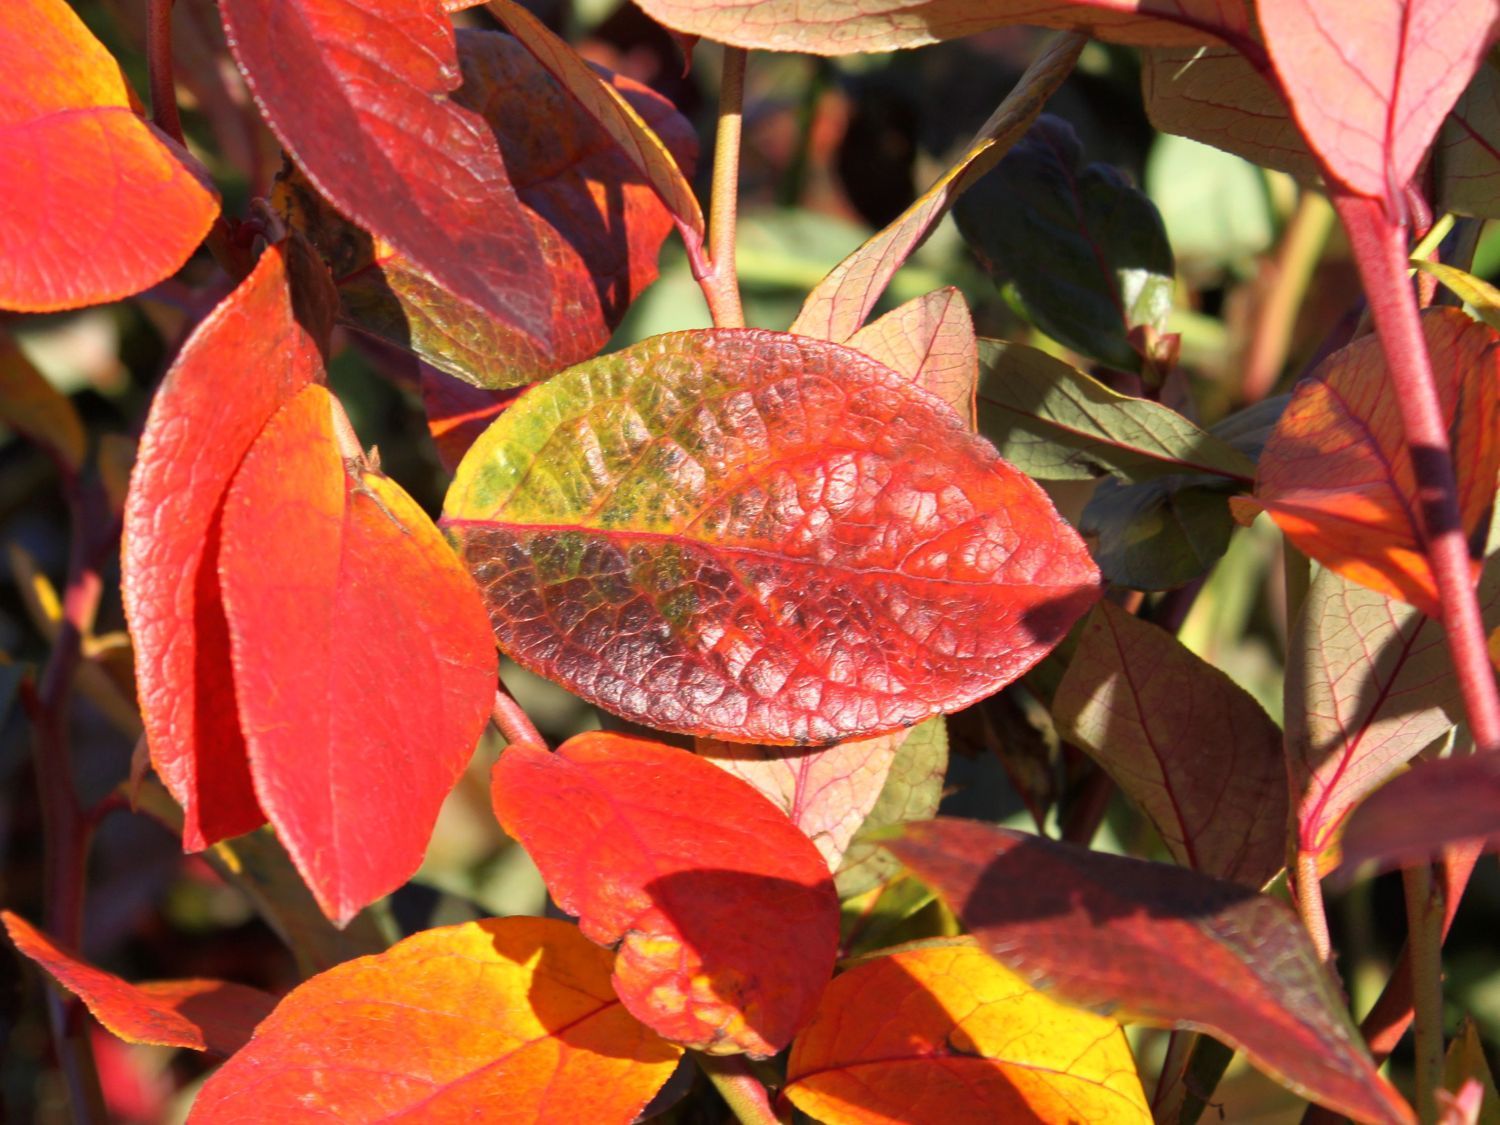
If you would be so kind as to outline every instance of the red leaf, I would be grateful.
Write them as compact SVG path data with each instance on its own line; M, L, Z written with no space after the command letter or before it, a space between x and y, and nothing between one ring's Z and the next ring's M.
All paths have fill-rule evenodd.
M91 965L57 946L50 938L10 911L0 911L0 917L17 949L53 977L62 987L82 999L95 1018L114 1035L128 1042L186 1048L226 1056L234 1053L249 1039L255 1026L275 1008L276 998L255 988L229 982L197 979L132 984Z
M1388 215L1400 214L1400 193L1416 172L1443 119L1468 84L1500 26L1500 13L1492 0L1382 0L1376 5L1323 3L1318 0L1260 0L1255 8L1268 52L1299 127L1331 177L1356 194L1385 200Z
M554 754L515 745L504 752L494 770L492 796L501 825L533 856L560 908L579 917L584 934L601 943L622 942L613 973L615 987L627 1009L660 1034L702 1051L770 1056L783 1048L809 1017L832 972L838 937L838 903L827 865L815 847L769 801L745 783L686 751L623 735L593 731L571 739Z
M0 100L0 291L0 308L37 312L76 307L129 296L175 272L199 244L219 212L217 195L192 158L138 115L138 103L114 60L63 0L8 0L0 6L0 58L7 60L6 93Z
M527 386L495 390L474 386L423 363L418 373L423 404L430 432L445 470L453 474L467 451L495 419L526 390Z
M335 297L325 271L298 238L267 249L249 277L192 333L154 398L134 470L124 518L123 593L135 650L140 700L154 767L184 810L183 844L190 852L256 827L266 819L254 796L239 727L217 568L222 498L247 449L271 415L300 389L325 378L320 348L330 332Z
M905 838L887 845L920 878L935 889L988 950L1013 969L1071 1002L1095 1008L1119 1008L1132 1018L1208 1032L1245 1051L1250 1060L1299 1094L1366 1122L1412 1123L1412 1111L1377 1073L1333 983L1297 919L1283 903L1243 888L1176 867L1102 854L975 822L939 820L907 827Z
M1352 870L1364 862L1377 861L1384 867L1427 861L1451 844L1480 840L1489 851L1500 847L1500 756L1490 753L1422 763L1376 792L1353 813L1341 841L1343 870Z
M440 806L472 755L493 701L497 659L480 600L467 574L416 502L376 470L343 462L333 424L334 400L324 388L310 385L276 414L248 452L225 500L220 569L240 716L257 796L299 870L329 917L342 924L370 902L404 882L419 866Z
M754 330L712 330L665 335L572 369L531 390L496 422L465 458L445 504L445 523L485 593L500 644L517 661L611 711L657 728L774 744L824 742L890 731L990 694L1040 660L1099 595L1097 573L1081 542L1034 483L1003 461L945 404L851 349L798 336ZM547 471L529 469L545 455Z
M453 29L437 0L220 0L230 47L273 131L316 187L346 215L393 246L442 287L529 335L547 323L551 292L550 275L511 183L489 123L447 96L461 83Z
M1332 355L1296 389L1259 460L1254 499L1303 552L1351 580L1439 616L1437 590L1423 549L1420 504L1398 406L1390 391L1380 341L1370 335ZM1500 466L1500 354L1495 333L1454 308L1435 308L1422 313L1422 326L1460 474L1460 511L1465 531L1472 537L1491 510Z

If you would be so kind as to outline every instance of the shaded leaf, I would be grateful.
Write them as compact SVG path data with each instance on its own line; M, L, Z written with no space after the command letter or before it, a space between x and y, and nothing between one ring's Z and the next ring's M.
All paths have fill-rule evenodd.
M225 501L219 567L232 650L236 693L256 794L296 865L328 916L340 923L409 878L420 865L439 808L467 764L490 713L498 661L480 600L468 575L415 501L376 469L343 461L335 434L332 396L322 387L310 385L274 415L245 457Z
M1361 339L1331 356L1296 389L1259 462L1254 499L1302 552L1354 581L1438 615L1437 589L1423 549L1418 496L1396 398L1389 392L1383 351L1374 336ZM1466 533L1483 535L1493 500L1500 463L1500 373L1495 333L1454 308L1425 309L1421 322L1456 463L1461 466L1459 510Z
M474 922L420 932L379 954L334 967L287 994L248 1046L208 1079L189 1118L193 1125L328 1122L446 1122L484 1118L556 1123L588 1122L627 1124L668 1079L681 1050L657 1037L625 1011L609 985L610 956L561 920L515 917Z
M948 403L959 415L975 425L975 397L978 378L978 346L969 309L960 291L950 286L909 301L851 335L846 344L903 375Z
M492 422L527 389L528 385L498 390L476 387L423 363L418 375L424 411L428 421L428 427L445 472L454 473L466 452Z
M991 167L1025 133L1051 95L1068 76L1083 46L1083 39L1071 35L1052 42L1022 75L1013 89L978 132L963 156L900 216L850 254L809 293L790 330L795 333L838 342L846 341L858 330L901 265L928 236L960 193ZM648 2L646 9L664 22L671 23L660 10L661 4ZM762 13L771 5L757 3L753 8Z
M1222 672L1195 655L1169 633L1103 601L1084 623L1081 640L1052 704L1060 735L1086 750L1152 821L1174 859L1205 874L1259 888L1283 867L1288 810L1281 732L1257 702Z
M1342 838L1342 870L1351 871L1366 862L1378 861L1382 868L1426 861L1438 855L1442 849L1459 842L1481 842L1488 851L1500 848L1500 756L1490 753L1421 763L1382 787L1352 813Z
M1175 264L1164 226L1153 203L1112 166L1082 163L1082 146L1071 126L1060 119L1044 114L993 168L972 185L954 205L954 218L965 238L997 277L1010 279L1030 319L1049 336L1073 350L1126 370L1136 370L1150 353L1143 343L1142 328L1154 336L1162 334L1172 305Z
M1494 1077L1485 1054L1479 1028L1472 1016L1466 1016L1448 1047L1445 1059L1443 1085L1448 1090L1458 1092L1467 1080L1477 1080L1483 1092L1478 1114L1475 1119L1476 1125L1500 1125L1500 1094L1496 1088Z
M0 918L17 949L43 969L62 987L82 999L95 1018L115 1036L128 1042L186 1048L228 1056L248 1041L255 1026L270 1013L277 999L261 990L225 981L194 979L133 984L91 965L63 949L23 919L8 911L0 911Z
M70 400L53 387L33 366L8 333L0 328L0 422L42 449L61 467L75 473L81 469L87 449L87 439L81 422Z
M666 1038L715 1054L744 1052L767 1057L782 1049L809 1017L832 971L838 935L838 906L827 864L812 843L767 799L746 783L684 750L625 735L591 732L572 738L554 754L518 745L504 750L493 772L493 802L501 824L533 857L559 907L578 917L584 934L601 943L621 942L612 982L626 1008Z
M949 741L944 717L936 716L911 728L899 744L878 797L851 841L836 874L836 885L841 899L859 895L892 878L901 866L879 845L866 837L884 828L904 822L927 819L935 814L940 803L948 761Z
M893 858L882 852L891 863L896 873L885 881L858 895L841 900L841 951L846 958L879 951L905 940L917 940L932 936L933 928L924 924L935 908L951 918L931 890L902 870Z
M1435 206L1454 213L1488 218L1500 216L1500 60L1492 50L1443 123L1432 149L1432 160Z
M1069 1001L1168 1026L1206 1031L1245 1051L1252 1062L1301 1095L1363 1121L1410 1123L1416 1119L1397 1093L1379 1077L1333 983L1297 919L1281 901L1182 868L1097 853L977 822L938 820L906 827L904 838L888 845L917 875L936 889L986 948L1015 971Z
M207 177L186 152L138 115L139 105L116 62L64 0L10 0L0 7L0 57L10 60L4 96L0 96L0 208L0 308L37 312L71 308L127 297L176 272L202 240L219 212L218 199Z
M190 336L156 394L141 442L125 510L121 585L135 651L139 696L154 768L184 810L183 845L190 852L260 825L265 819L254 794L238 720L227 627L222 610L218 569L221 505L231 479L251 443L274 412L304 386L324 380L322 348L330 330L335 299L325 271L301 241L295 238L266 250L251 273Z
M827 742L890 731L988 695L1042 658L1098 595L1093 563L1037 485L999 459L947 405L857 352L830 343L766 331L722 329L665 335L572 369L525 394L470 450L447 497L444 522L488 599L492 622L506 654L605 709L658 729L777 744Z
M448 96L461 81L452 26L437 0L371 0L355 6L339 0L218 0L229 45L268 124L317 189L345 215L404 255L431 281L546 347L552 286L545 256L521 207L489 123Z
M831 1125L861 1125L892 1121L1033 1122L1043 1125L1072 1125L1078 1121L1149 1124L1151 1117L1123 1031L1113 1020L1062 1004L1032 987L981 950L967 945L915 948L855 965L830 985L811 1024L797 1037L788 1064L786 1097L803 1112Z

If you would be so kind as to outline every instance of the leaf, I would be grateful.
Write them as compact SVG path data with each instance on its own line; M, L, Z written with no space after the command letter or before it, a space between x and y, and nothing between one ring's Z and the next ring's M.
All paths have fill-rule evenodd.
M830 343L761 330L724 329L669 334L574 368L527 392L470 450L447 497L444 523L485 594L496 633L507 655L595 704L656 729L775 744L828 742L888 732L990 694L1040 660L1098 595L1092 562L1037 486L994 455L945 404L858 353Z
M1298 847L1305 853L1319 854L1332 846L1351 808L1463 717L1462 698L1440 622L1325 570L1314 578L1290 640L1285 693L1287 762L1297 817ZM1481 583L1480 598L1488 623L1500 622L1500 573L1498 569Z
M498 661L474 585L431 522L409 496L375 469L343 461L335 434L332 396L320 386L300 390L271 420L246 455L225 501L219 568L232 651L236 693L256 794L296 865L328 916L343 925L363 906L405 882L419 867L440 806L467 764L490 713Z
M810 292L789 331L835 342L845 342L859 329L896 272L931 233L958 195L993 165L1026 132L1050 96L1068 76L1084 44L1080 37L1070 36L1055 39L1025 71L1013 89L978 132L963 156L900 216L850 254ZM661 3L648 0L645 10L667 23ZM775 4L755 3L757 17Z
M492 422L527 389L529 385L498 390L477 387L424 364L419 371L420 390L430 432L444 470L450 474L454 473L466 452Z
M1125 1036L1116 1022L1060 1003L1037 991L978 948L962 945L910 949L859 964L837 978L825 993L812 1023L797 1037L788 1064L786 1097L802 1111L830 1125L916 1120L1036 1122L1040 1125L1070 1125L1079 1121L1149 1124L1151 1117Z
M0 205L0 308L33 312L73 308L127 297L176 272L201 242L220 210L210 181L187 153L140 117L139 104L114 59L63 0L9 0L0 7L0 56L12 61L0 107L0 183L6 185Z
M439 369L479 386L516 387L592 355L603 346L633 300L657 277L657 256L673 219L626 155L516 40L496 32L460 32L457 42L464 83L452 103L482 117L498 138L506 169L517 190L519 222L538 250L552 279L548 308L534 322L493 315L427 279L412 261L370 237L337 212L300 173L282 176L275 199L292 224L307 233L331 264L339 284L345 322L411 351ZM691 125L663 99L629 79L589 72L596 84L605 84L660 130L690 169L697 152ZM510 289L534 291L535 276L522 272L506 277Z
M1478 1080L1483 1093L1475 1125L1500 1125L1500 1094L1496 1088L1493 1074L1486 1058L1479 1028L1472 1016L1465 1016L1457 1033L1449 1044L1445 1058L1443 1085L1446 1089L1457 1092L1467 1080Z
M87 450L87 439L81 422L70 400L53 387L34 367L9 334L0 328L0 423L14 430L48 454L62 469L75 474L82 469Z
M994 274L1012 280L1027 314L1044 333L1073 350L1125 370L1137 370L1150 352L1142 342L1141 329L1160 336L1172 307L1175 265L1162 220L1151 200L1108 164L1082 164L1082 147L1070 124L1043 114L1020 140L954 204L954 217L963 236Z
M284 998L247 1047L212 1075L197 1098L190 1120L194 1125L251 1125L273 1120L289 1125L318 1122L447 1122L483 1118L562 1124L581 1121L627 1125L669 1077L682 1051L636 1022L610 990L608 953L588 943L571 925L551 919L512 917L425 930L378 954L340 965L304 983Z
M976 822L937 820L906 827L904 838L886 845L949 904L985 948L1028 981L1043 981L1060 999L1098 1009L1120 1009L1123 1017L1207 1032L1245 1051L1251 1062L1300 1095L1365 1122L1414 1122L1412 1111L1378 1074L1300 922L1282 902L1189 870L1099 853Z
M1418 497L1397 403L1388 391L1384 355L1375 337L1366 337L1333 354L1297 387L1259 462L1254 499L1300 550L1345 577L1437 616L1439 599L1423 548ZM1465 531L1472 536L1487 524L1500 467L1500 384L1495 333L1453 308L1425 309L1421 321L1456 462L1460 467L1460 511Z
M1500 27L1500 14L1492 0L1385 0L1373 9L1316 3L1311 0L1260 0L1256 7L1258 21L1275 73L1304 137L1332 179L1356 194L1385 200L1388 215L1402 214L1400 193L1416 172L1444 117L1470 81Z
M777 807L814 843L832 871L837 871L847 846L880 796L898 749L910 732L901 731L868 739L851 740L819 749L798 749L704 739L696 739L695 753L751 785Z
M225 492L247 449L271 415L301 388L324 379L322 348L331 328L334 297L326 273L299 239L294 238L267 249L249 276L190 335L155 396L140 445L125 511L122 575L124 602L135 650L139 695L154 768L185 812L182 843L189 852L256 827L266 819L255 798L238 721L228 636L219 587L220 513Z
M841 900L855 897L892 878L900 869L899 864L869 836L881 829L904 822L928 819L936 813L940 802L948 763L949 743L945 718L938 716L911 727L899 744L878 797L845 851L842 863L836 872L836 884Z
M128 1042L184 1048L228 1056L249 1040L252 1030L275 1007L276 999L260 990L229 982L197 979L133 984L95 967L63 949L22 918L8 911L0 911L0 916L13 943L21 953L46 971L60 986L82 999L94 1017L113 1035Z
M1107 40L1132 44L1212 42L1219 35L1243 32L1247 17L1242 0L956 0L867 0L857 5L834 3L805 3L794 0L643 0L640 6L657 21L679 31L745 48L837 55L911 48L1017 23L1080 31Z
M969 309L960 291L949 286L907 302L848 337L847 345L909 378L913 382L943 399L973 426L975 419L975 396L978 377L978 346Z
M1500 290L1483 280L1455 267L1422 259L1411 259L1413 267L1436 278L1473 310L1477 318L1492 328L1500 330Z
M981 383L978 400L980 430L1008 460L1031 475L1046 480L1087 480L1109 472L1129 482L1188 472L1201 472L1248 484L1254 473L1254 461L1171 409L1151 401L1117 393L1077 369L1037 349L1000 340L980 340Z
M461 81L453 29L437 0L375 0L355 6L339 0L219 0L229 45L268 124L321 195L360 226L391 245L432 282L546 347L552 287L547 263L517 197L490 124L449 96Z
M1492 851L1500 847L1500 757L1490 753L1421 763L1381 788L1352 813L1342 838L1342 870L1348 872L1367 862L1378 862L1382 869L1429 860L1453 844L1475 842Z
M614 970L613 985L627 1009L663 1037L715 1054L774 1055L804 1026L832 972L838 936L838 905L826 862L809 840L775 806L750 785L684 750L625 735L591 731L568 740L554 755L524 746L507 747L493 771L492 797L500 824L532 855L557 905L580 918L583 934L603 944L621 943Z
M1084 623L1081 640L1052 704L1060 735L1087 751L1148 816L1175 860L1203 873L1259 889L1283 867L1289 815L1281 732L1256 700L1219 670L1195 655L1169 633L1103 601Z
M1444 210L1460 214L1487 218L1500 216L1500 60L1493 49L1443 122L1432 150L1434 205Z

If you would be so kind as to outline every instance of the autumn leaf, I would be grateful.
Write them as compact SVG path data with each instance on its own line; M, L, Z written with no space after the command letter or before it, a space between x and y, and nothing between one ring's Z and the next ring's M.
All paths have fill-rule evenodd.
M498 390L477 387L422 363L418 374L421 396L429 431L444 469L453 474L466 452L496 418L526 390L528 385Z
M1084 623L1081 638L1052 704L1060 735L1088 752L1148 816L1174 859L1197 871L1258 889L1283 867L1288 810L1281 732L1252 696L1165 631L1103 601Z
M342 925L362 907L408 880L420 864L440 806L468 762L488 717L495 687L496 656L477 591L433 524L405 492L375 469L343 460L334 427L335 402L325 388L309 385L272 417L245 457L225 500L219 568L232 651L236 694L256 794L293 860L329 917Z
M507 655L603 708L658 729L773 744L826 742L889 732L992 693L1041 659L1099 594L1085 548L1035 484L995 456L947 405L857 352L830 343L760 330L707 330L661 336L562 373L527 393L469 450L446 500L444 523L487 598L495 631Z
M904 837L887 845L920 878L937 890L986 949L1028 980L1045 983L1059 998L1092 1008L1118 1009L1125 1017L1207 1032L1244 1051L1253 1063L1299 1094L1362 1121L1410 1125L1416 1118L1397 1093L1378 1075L1337 991L1300 923L1283 902L1182 868L1093 852L977 822L938 820L906 827Z
M184 810L183 845L189 852L256 827L266 819L255 798L238 720L227 627L222 610L218 567L222 499L249 446L273 413L299 390L324 378L322 348L330 332L335 298L325 270L298 238L267 248L250 275L192 333L157 392L142 437L125 510L121 584L135 652L140 701L154 768Z
M1432 166L1434 170L1434 206L1459 214L1481 217L1500 217L1500 60L1493 48L1444 121L1432 150Z
M974 427L976 385L979 377L978 344L968 306L959 290L949 286L909 301L849 336L847 345L899 373L945 401Z
M894 877L901 867L874 839L882 829L898 824L930 818L935 814L941 801L950 751L946 718L938 716L911 727L900 742L886 774L884 786L845 851L841 865L836 872L836 884L841 900L857 896Z
M1419 498L1397 403L1389 392L1384 355L1374 336L1361 339L1331 356L1296 389L1259 462L1254 498L1301 551L1354 582L1413 604L1430 615L1439 616L1438 592L1424 551ZM1472 538L1488 520L1500 467L1500 378L1494 332L1453 308L1425 310L1421 321L1456 462L1461 467L1459 504L1464 530Z
M0 97L0 214L0 308L38 313L126 298L174 273L200 243L219 212L218 199L207 177L187 153L139 115L139 104L115 61L64 0L11 0L0 6L0 56L10 61L4 97Z
M87 449L87 439L81 422L70 400L53 387L35 368L8 333L0 328L0 422L44 450L64 471L76 473L82 468Z
M575 1122L628 1125L670 1075L682 1051L652 1033L626 1012L610 988L610 954L587 941L571 925L554 920L514 916L428 930L401 941L385 952L346 963L312 978L284 997L247 1046L208 1080L193 1107L191 1125L258 1125L271 1119L289 1125L328 1121L438 1123L492 1119L571 1125Z
M788 1063L786 1097L802 1111L829 1125L868 1125L896 1121L943 1121L961 1125L1004 1121L1068 1125L1082 1120L1144 1125L1152 1119L1124 1033L1113 1020L1062 1004L1034 988L973 945L928 945L868 960L838 977L826 991L812 1022L797 1038Z
M0 918L17 949L51 976L60 986L82 999L93 1016L111 1033L126 1042L186 1048L226 1056L235 1053L250 1037L252 1030L277 1004L274 997L257 989L225 981L197 979L150 982L133 984L91 965L62 948L22 918L8 911L0 911Z
M1489 851L1500 847L1500 756L1488 753L1421 763L1382 787L1352 812L1342 838L1342 870L1351 871L1368 862L1376 862L1383 868L1428 861L1450 845L1478 841Z
M1456 1092L1468 1081L1478 1081L1483 1095L1475 1125L1500 1125L1500 1092L1496 1088L1494 1077L1487 1060L1480 1030L1473 1016L1465 1016L1457 1034L1450 1041L1444 1064L1443 1085L1447 1090Z
M838 906L827 864L816 848L772 803L743 781L684 750L625 735L591 732L572 738L553 754L518 745L507 748L494 769L492 795L499 822L533 857L559 907L578 917L584 934L603 944L621 943L612 978L626 1009L659 1034L702 1051L773 1056L809 1018L832 971L838 936Z

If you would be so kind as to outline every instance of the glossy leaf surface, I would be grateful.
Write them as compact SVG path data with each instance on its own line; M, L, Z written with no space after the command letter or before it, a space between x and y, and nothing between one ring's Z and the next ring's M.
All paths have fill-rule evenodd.
M461 84L453 30L438 0L374 0L354 6L338 0L218 0L230 47L269 125L320 193L357 224L391 245L436 284L545 346L551 290L546 262L518 200L489 123L448 96ZM529 277L529 285L515 285L517 276Z
M84 1001L92 1015L115 1036L128 1042L187 1048L227 1056L239 1049L249 1038L254 1028L275 1007L276 998L255 988L224 981L195 979L133 984L93 966L66 951L19 916L4 910L0 918L17 949L49 974L58 984Z
M1383 353L1374 337L1366 337L1334 354L1298 387L1268 443L1256 477L1255 500L1303 552L1351 580L1412 604L1435 617L1439 613L1436 587L1422 547L1419 501L1396 399L1389 393ZM1472 538L1491 509L1500 463L1500 372L1495 333L1455 309L1429 309L1422 315L1422 325L1457 465L1461 465L1459 506L1464 529Z
M1341 841L1343 865L1352 871L1364 862L1377 861L1383 868L1428 860L1437 856L1444 847L1461 842L1481 841L1489 851L1500 847L1500 762L1493 753L1421 763L1377 791L1352 813Z
M907 302L851 335L846 343L943 399L973 425L978 367L978 344L969 310L960 291L950 286Z
M185 152L139 116L139 106L117 63L64 0L10 0L0 7L0 56L11 62L0 103L0 283L0 308L36 312L70 308L128 297L177 271L201 241L220 210L215 192Z
M1258 889L1283 867L1288 809L1281 732L1257 702L1222 672L1195 655L1169 633L1103 601L1085 622L1080 641L1052 704L1060 735L1088 752L1152 821L1174 859L1198 871Z
M788 1063L786 1095L800 1110L830 1125L862 1125L895 1121L942 1121L962 1125L1001 1121L1061 1125L1085 1121L1146 1125L1151 1117L1125 1036L1115 1021L1061 1003L1035 989L984 952L967 944L910 949L860 964L838 977L825 993L813 1022L798 1036Z
M233 654L237 699L257 796L326 914L341 923L409 878L420 864L441 803L467 764L490 712L498 661L474 585L429 519L400 488L377 471L343 462L334 430L332 397L321 387L308 387L273 417L246 456L226 498L219 566Z
M1061 998L1094 1008L1117 1009L1129 1017L1205 1031L1245 1051L1252 1062L1298 1093L1365 1122L1411 1123L1415 1117L1397 1093L1378 1076L1339 995L1300 923L1282 902L1182 868L1097 853L977 822L939 820L906 827L904 838L888 845L915 873L937 891L989 951L1028 980L1043 981Z
M868 836L892 825L929 818L936 813L942 797L949 756L947 720L939 715L908 730L896 750L880 793L847 848L835 879L841 900L865 893L900 872L900 864Z
M265 251L250 275L193 331L155 396L140 446L125 510L122 586L135 652L139 695L154 768L184 810L183 845L189 852L256 827L266 819L255 798L240 730L218 572L223 497L249 446L273 413L305 386L324 379L322 347L331 328L335 299L325 271L295 238Z
M1037 486L1000 459L942 402L855 351L807 338L755 330L709 330L661 336L572 369L533 389L501 417L465 458L445 504L445 524L484 592L501 646L518 662L617 714L659 729L775 744L827 742L894 730L992 693L1040 659L1099 595L1092 561Z
M0 328L0 424L14 430L44 450L64 469L76 473L82 468L87 449L87 439L81 422L70 400L53 387L30 362L10 335Z
M627 1125L667 1079L681 1053L626 1013L609 985L610 954L586 941L573 926L554 920L517 917L482 921L424 931L382 953L340 965L304 983L284 998L250 1044L209 1079L193 1108L192 1125L249 1125L253 1122L444 1123L485 1119L569 1124L580 1121Z
M774 805L749 785L686 751L630 736L593 732L572 738L554 754L515 745L504 751L494 770L492 794L500 824L533 856L557 905L578 917L584 934L601 943L621 942L612 980L625 1006L654 1031L699 1050L769 1056L783 1048L807 1020L832 971L838 935L838 906L827 864L816 848Z

